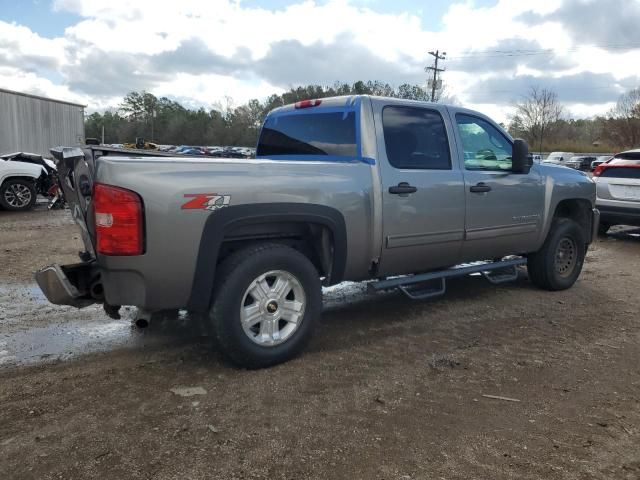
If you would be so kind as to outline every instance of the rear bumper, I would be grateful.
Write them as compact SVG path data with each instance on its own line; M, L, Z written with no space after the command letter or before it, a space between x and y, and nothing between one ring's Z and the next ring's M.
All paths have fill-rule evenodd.
M94 262L87 262L65 266L54 265L43 268L34 275L37 283L49 302L59 305L67 305L82 308L100 301L102 290Z
M68 265L53 265L43 268L35 274L36 282L50 303L61 305L67 305L82 308L95 303L104 303L110 305L133 305L139 307L146 308L146 285L143 277L136 272L126 271L112 271L98 267L95 261ZM158 300L148 309L159 310L163 307L161 296L157 295Z
M617 206L599 205L598 208L600 211L601 222L614 225L617 224L640 226L640 207L629 207Z

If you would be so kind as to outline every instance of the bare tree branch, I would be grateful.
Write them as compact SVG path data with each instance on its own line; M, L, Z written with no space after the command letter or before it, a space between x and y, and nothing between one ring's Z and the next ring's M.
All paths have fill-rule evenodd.
M563 112L563 107L558 101L557 94L553 91L545 88L541 89L536 86L532 86L527 96L515 104L516 112L511 121L510 130L514 131L525 138L531 145L538 146L541 152L545 133L549 126L561 119Z

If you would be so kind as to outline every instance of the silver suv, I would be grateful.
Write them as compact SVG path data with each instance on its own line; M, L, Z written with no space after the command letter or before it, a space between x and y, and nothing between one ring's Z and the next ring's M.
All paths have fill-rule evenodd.
M612 225L627 225L640 226L640 148L616 154L609 162L599 165L594 171L594 178L596 182L596 205L601 213L601 220L599 230L600 234L605 234Z

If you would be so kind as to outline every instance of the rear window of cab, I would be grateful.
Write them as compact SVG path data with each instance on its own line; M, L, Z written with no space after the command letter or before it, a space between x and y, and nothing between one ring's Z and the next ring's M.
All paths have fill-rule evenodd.
M311 114L283 114L270 116L266 119L260 135L257 150L257 156L280 156L285 155L308 156L326 156L355 157L357 153L356 124L356 115L354 111L335 111L331 112L315 112Z

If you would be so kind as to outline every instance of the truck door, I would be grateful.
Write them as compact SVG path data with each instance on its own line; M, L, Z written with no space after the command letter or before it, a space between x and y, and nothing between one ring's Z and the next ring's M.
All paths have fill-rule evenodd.
M527 174L516 174L511 171L512 142L494 125L487 119L464 112L452 112L452 121L457 125L456 134L459 151L462 157L466 202L465 238L462 251L462 261L485 259L528 252L535 248L542 224L544 193L541 176L537 173L535 167Z
M418 106L396 105L373 102L381 176L382 194L383 243L378 273L383 275L418 272L456 264L459 260L464 230L464 180L456 158L456 152L451 125L447 119L446 108L435 106Z

